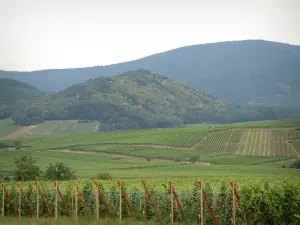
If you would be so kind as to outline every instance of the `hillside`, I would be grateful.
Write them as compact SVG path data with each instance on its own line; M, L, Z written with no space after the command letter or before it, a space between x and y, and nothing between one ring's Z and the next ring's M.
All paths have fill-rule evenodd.
M42 92L36 88L26 83L20 82L12 79L4 78L0 78L0 119L3 118L8 117L9 115L23 104L24 104L28 101L41 97L44 93Z
M29 72L12 72L0 71L0 77L8 77L27 82L43 90L59 91L64 89L71 85L85 81L95 77L116 75L123 72L142 68L168 75L169 78L184 82L192 87L197 88L221 99L240 104L275 106L300 107L300 78L299 74L300 68L300 46L294 46L280 43L257 40L250 40L248 41L240 41L205 44L184 47L157 54L133 61L111 65L86 68L55 70L48 70Z
M159 127L167 127L180 126L184 124L207 123L228 123L254 120L296 118L300 116L300 111L291 109L287 110L274 109L270 108L253 108L236 106L232 104L191 88L184 84L170 79L157 73L153 73L147 70L137 70L110 77L103 77L91 80L81 84L74 85L61 92L46 94L39 98L28 102L24 105L18 108L11 114L11 118L19 125L30 125L42 122L46 120L92 120L100 122L101 130L132 129Z
M72 86L61 92L46 95L39 99L29 103L24 107L15 112L12 117L17 123L23 124L48 120L76 119L83 120L97 120L101 122L101 129L124 129L179 126L186 123L195 110L203 110L203 118L198 122L205 121L225 119L223 112L227 110L229 103L222 101L191 88L181 83L174 81L155 73L145 70L138 70L121 74L113 77L99 78L80 84Z
M132 170L136 169L138 163L143 167L150 167L155 177L162 166L173 165L170 169L180 169L185 176L199 176L199 172L202 176L209 176L208 174L219 177L241 174L248 176L273 175L277 176L281 173L290 174L294 172L294 176L299 177L299 172L280 168L284 166L288 166L296 159L300 159L300 119L293 120L267 121L222 125L205 125L189 127L118 131L100 132L80 134L65 134L35 137L26 137L9 140L0 140L0 162L12 169L10 159L17 155L30 154L35 155L44 160L49 157L54 161L60 160L72 163L76 169L81 171L81 176L86 177L86 175L96 173L99 168L99 164L92 162L100 160L103 167L114 173L124 166L128 169L123 174L137 176L135 172L128 168L132 166ZM185 165L190 163L191 157L199 156L200 160L191 167ZM18 152L14 150L16 141L20 143L21 148ZM83 159L88 159L92 163L84 164L78 162ZM214 166L232 166L231 170L225 167L220 170ZM101 162L105 159L114 158L113 162ZM237 171L235 166L244 166L241 171ZM264 166L254 171L252 166ZM268 171L272 166L273 170L269 175ZM175 172L174 176L182 176ZM132 165L133 161L137 165ZM207 171L204 169L209 166Z
M33 99L40 96L42 92L40 91L36 88L26 83L20 82L12 79L4 78L0 78L0 104L12 104Z

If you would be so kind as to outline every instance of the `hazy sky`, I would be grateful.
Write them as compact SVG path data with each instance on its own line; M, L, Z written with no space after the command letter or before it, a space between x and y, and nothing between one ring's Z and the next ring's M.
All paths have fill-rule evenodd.
M52 68L65 68L104 65L131 60L167 50L188 45L223 41L253 39L263 39L300 45L300 0L162 0L42 0L0 0L0 69L9 70L34 70Z

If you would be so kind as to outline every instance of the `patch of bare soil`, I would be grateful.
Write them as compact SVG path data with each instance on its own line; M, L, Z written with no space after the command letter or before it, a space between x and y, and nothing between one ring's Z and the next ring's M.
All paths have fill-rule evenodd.
M50 135L53 133L49 132L30 132L32 131L26 133L26 134L34 136L39 135Z
M11 139L20 137L29 132L33 129L37 127L36 125L30 125L32 126L23 127L13 132L2 137L1 139Z
M75 120L74 125L72 129L75 130L78 124L78 121L76 121Z

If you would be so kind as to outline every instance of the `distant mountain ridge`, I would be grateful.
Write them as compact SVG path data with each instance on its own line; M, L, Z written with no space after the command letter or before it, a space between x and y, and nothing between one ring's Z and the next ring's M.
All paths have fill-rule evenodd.
M224 100L230 101L238 104L251 105L279 106L294 107L300 107L300 46L297 46L273 42L258 40L248 40L246 41L239 41L225 42L188 46L149 56L136 60L112 65L73 69L55 70L48 70L29 72L12 72L0 71L0 77L8 77L26 82L35 86L42 90L59 91L64 89L74 84L83 82L97 77L106 76L113 76L128 71L136 70L142 68L168 75L169 78L184 82L193 87Z

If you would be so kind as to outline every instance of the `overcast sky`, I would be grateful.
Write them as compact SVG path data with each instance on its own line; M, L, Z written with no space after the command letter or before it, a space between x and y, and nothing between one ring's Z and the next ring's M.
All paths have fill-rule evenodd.
M112 64L139 58L156 53L188 45L223 41L253 39L262 39L300 45L300 0L162 0L46 0L0 0L0 69L26 71L53 68L70 68Z

